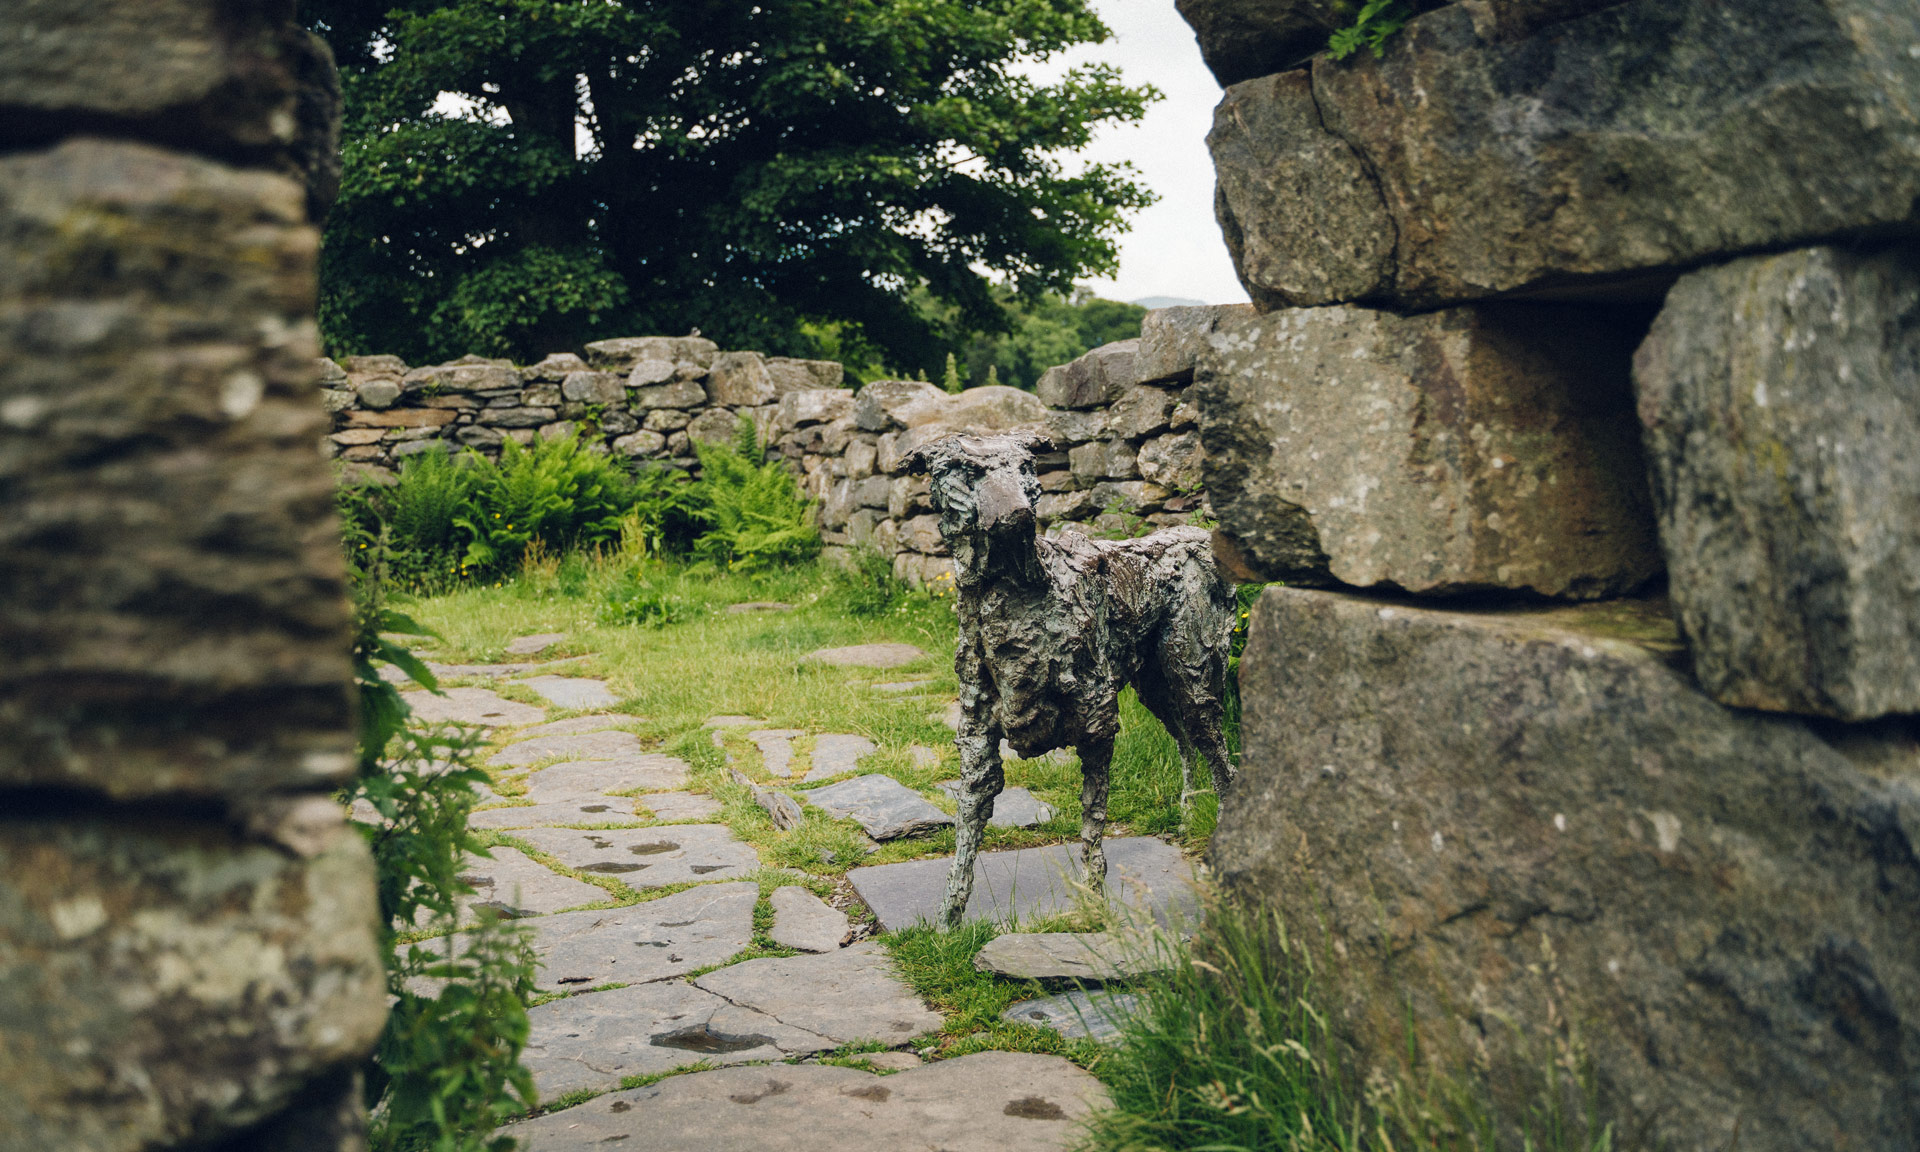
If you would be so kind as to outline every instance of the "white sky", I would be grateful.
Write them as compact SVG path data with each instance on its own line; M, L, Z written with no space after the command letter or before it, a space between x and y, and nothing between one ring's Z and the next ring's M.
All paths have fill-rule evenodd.
M1118 65L1127 83L1151 83L1165 95L1136 126L1104 128L1085 154L1097 162L1132 161L1145 184L1161 196L1160 202L1134 216L1133 230L1122 237L1120 267L1117 277L1087 282L1100 296L1129 301L1150 296L1185 297L1215 304L1246 302L1248 297L1236 277L1213 215L1213 168L1204 140L1222 92L1202 62L1194 36L1169 0L1094 0L1093 5L1115 36L1103 45L1083 47L1067 54L1036 75L1050 76L1072 64L1100 61Z

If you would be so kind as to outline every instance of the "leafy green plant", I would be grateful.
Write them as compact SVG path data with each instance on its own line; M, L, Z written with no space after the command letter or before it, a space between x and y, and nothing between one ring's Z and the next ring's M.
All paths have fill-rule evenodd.
M655 588L636 574L630 573L608 590L599 618L604 623L659 628L678 621L684 614L683 605L675 598Z
M1386 42L1419 12L1415 0L1366 0L1350 25L1334 32L1329 42L1329 53L1335 60L1344 60L1362 48L1368 48L1377 59L1384 55Z
M1229 658L1223 703L1223 725L1230 755L1235 763L1239 762L1242 749L1241 729L1242 701L1240 690L1240 665L1249 637L1252 611L1261 594L1269 585L1265 583L1246 583L1235 586L1235 603L1234 625L1229 644Z
M481 572L500 571L516 565L531 542L538 539L547 553L558 555L575 548L620 540L623 518L634 508L636 481L622 464L603 454L590 452L578 437L570 435L524 448L510 439L504 443L498 463L476 467L473 505L454 521L468 536L464 563Z
M791 564L814 558L822 547L818 531L811 523L810 504L803 497L793 476L780 461L764 461L751 422L742 418L734 446L695 444L702 475L689 492L692 517L703 529L694 546L695 554L734 569L748 569L775 564Z
M830 593L850 617L869 618L885 615L903 604L911 593L911 588L895 577L891 558L873 546L853 548L848 554L845 567L833 570Z

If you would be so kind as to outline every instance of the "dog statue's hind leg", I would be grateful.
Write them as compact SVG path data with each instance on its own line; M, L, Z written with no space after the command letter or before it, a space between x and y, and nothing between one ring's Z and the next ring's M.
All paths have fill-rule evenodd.
M1103 893L1106 870L1103 841L1106 824L1109 788L1109 771L1114 745L1112 738L1081 743L1077 748L1083 780L1082 793L1082 847L1083 879L1095 893Z
M982 678L971 678L961 669L961 726L956 741L961 761L962 777L957 802L956 839L955 854L949 877L941 925L947 931L959 926L972 892L976 861L985 826L993 813L994 801L1005 785L999 747L1002 733L993 715L993 700L983 688L984 670L974 669ZM959 664L969 655L963 646Z

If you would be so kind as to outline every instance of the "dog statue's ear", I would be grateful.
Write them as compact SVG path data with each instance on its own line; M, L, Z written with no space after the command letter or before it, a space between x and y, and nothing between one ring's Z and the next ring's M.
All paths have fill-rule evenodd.
M907 474L917 476L927 474L936 462L944 454L944 447L951 437L943 437L919 447L907 454L902 462Z
M1018 430L1007 435L1032 455L1051 453L1055 450L1055 444L1048 433L1032 430Z

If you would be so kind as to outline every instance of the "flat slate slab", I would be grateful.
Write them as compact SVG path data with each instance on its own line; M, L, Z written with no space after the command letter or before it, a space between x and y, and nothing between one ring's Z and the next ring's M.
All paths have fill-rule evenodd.
M764 770L771 776L786 777L790 775L793 756L792 740L805 734L803 730L781 729L764 729L748 732L748 738L761 752Z
M869 686L874 691L893 694L913 692L930 686L935 682L931 680L913 680L909 681L887 682L874 683Z
M816 650L806 655L803 660L836 666L884 669L904 666L928 658L928 654L915 646L902 643L880 643Z
M696 881L727 880L746 876L760 865L755 849L736 840L724 825L685 825L650 829L609 829L593 831L553 828L531 828L520 831L519 838L579 871L610 875L638 889Z
M476 889L475 895L461 902L474 907L491 907L512 918L546 915L612 899L605 889L555 872L515 849L503 845L490 848L491 860L471 856L461 877Z
M911 989L894 974L886 950L876 941L867 941L825 954L753 960L719 969L693 981L696 986L776 1018L786 1024L811 1031L842 1044L875 1041L896 1047L943 1026L943 1016L925 1007Z
M606 1094L571 1108L497 1130L520 1141L523 1152L603 1152L615 1148L663 1152L904 1152L938 1148L947 1152L1067 1152L1082 1136L1081 1122L1088 1113L1110 1103L1105 1090L1092 1076L1060 1057L1026 1053L982 1052L885 1076L830 1064L736 1067L670 1077L647 1087Z
M529 805L486 809L470 813L468 823L471 828L513 829L591 824L629 824L637 826L649 822L649 818L636 815L634 797L615 797L590 793Z
M489 727L514 727L541 722L545 717L544 709L504 699L488 688L466 687L444 689L441 696L424 690L402 693L402 699L412 708L414 721L428 723L457 723Z
M722 806L718 800L709 795L681 792L649 793L638 800L640 807L652 812L656 821L702 819L718 815Z
M954 818L943 812L915 791L884 775L870 774L804 793L805 800L836 817L852 818L875 840L895 839L953 824Z
M804 780L809 781L821 780L855 771L860 759L878 750L874 742L864 736L827 734L816 737L811 756L811 767Z
M912 744L908 750L911 761L917 767L931 767L937 764L940 758L939 753L934 749L918 744Z
M584 734L618 729L625 725L643 722L642 718L624 714L607 713L577 717L546 723L515 733L516 742L540 737Z
M530 1035L521 1060L534 1079L539 1100L551 1101L572 1091L617 1089L625 1077L656 1074L695 1063L727 1064L775 1061L838 1047L831 1041L680 981L664 981L577 995L539 1005L528 1011Z
M849 931L849 920L845 913L832 907L800 885L789 885L776 889L770 898L774 920L770 935L775 944L805 952L822 953L837 950Z
M974 890L965 918L1017 923L1070 911L1075 906L1078 843L1012 851L984 852L977 859ZM1176 848L1152 837L1127 837L1106 840L1108 905L1118 912L1148 915L1160 925L1196 922L1199 916L1192 866ZM849 870L848 880L875 914L883 932L937 920L943 907L950 856Z
M1003 1014L1003 1019L1050 1029L1068 1038L1089 1038L1102 1043L1111 1043L1120 1040L1123 1024L1141 1009L1138 995L1100 990L1077 990L1059 995L1013 1004Z
M488 760L489 765L508 767L525 767L541 761L562 757L572 760L609 760L642 755L642 746L637 736L630 732L604 729L585 732L564 732L543 734L514 742Z
M614 706L620 701L607 687L604 681L586 678L574 678L551 675L530 677L517 681L562 708L597 708Z
M1046 823L1056 815L1055 810L1023 787L1007 787L996 797L993 815L989 819L989 825L995 827L1032 828ZM957 800L960 786L959 781L945 781L935 786Z
M709 718L703 723L703 727L715 729L752 726L766 723L760 718L732 715L722 715Z
M636 790L663 791L685 787L690 770L685 761L659 754L641 754L612 760L590 760L563 762L533 773L527 778L529 799L541 802L584 794Z
M753 910L759 896L756 884L737 882L702 886L651 901L622 908L563 913L532 919L534 952L542 964L535 983L541 991L575 991L610 983L639 983L667 979L729 960L751 943Z
M464 677L506 677L530 672L542 666L538 663L466 664L444 664L428 660L423 662L430 673L442 681ZM408 685L414 682L407 673L393 665L381 665L380 675L383 680L398 685Z
M567 638L565 633L544 633L515 638L504 647L507 654L527 656L537 655Z
M1090 984L1130 979L1165 970L1167 960L1152 938L1142 935L1118 936L1112 933L1005 933L992 940L975 955L974 969L1016 979L1047 980L1075 980Z

